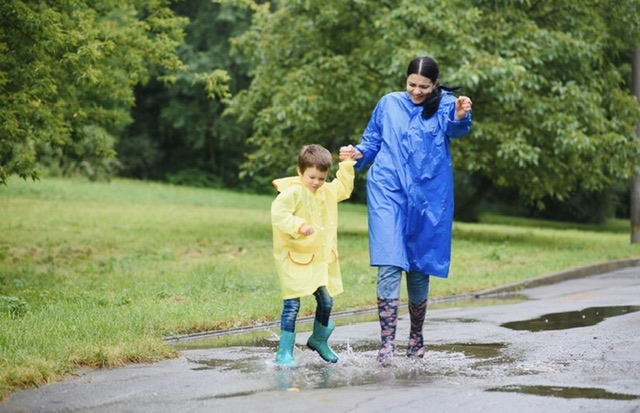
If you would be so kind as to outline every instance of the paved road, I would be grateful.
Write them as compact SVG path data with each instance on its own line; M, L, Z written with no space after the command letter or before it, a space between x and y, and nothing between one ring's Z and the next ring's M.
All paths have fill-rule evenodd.
M181 358L150 365L133 365L118 369L87 372L67 381L17 393L0 406L1 412L307 412L383 412L388 411L505 412L517 409L518 413L558 411L567 412L640 412L640 267L635 266L572 280L527 288L508 299L460 303L429 309L426 329L428 350L424 359L417 361L398 356L394 365L382 368L375 361L379 327L372 317L340 319L331 342L341 359L336 365L328 365L303 346L310 332L298 332L296 357L300 365L297 369L280 369L273 362L278 331L265 329L254 333L184 343ZM409 326L408 316L404 314L398 324L398 342L401 352L406 344Z

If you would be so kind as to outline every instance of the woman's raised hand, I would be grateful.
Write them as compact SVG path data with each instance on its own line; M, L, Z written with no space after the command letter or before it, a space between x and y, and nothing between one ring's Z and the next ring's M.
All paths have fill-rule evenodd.
M466 96L460 96L456 102L456 112L455 119L456 121L460 120L465 117L467 113L471 110L472 104L473 104L470 98Z

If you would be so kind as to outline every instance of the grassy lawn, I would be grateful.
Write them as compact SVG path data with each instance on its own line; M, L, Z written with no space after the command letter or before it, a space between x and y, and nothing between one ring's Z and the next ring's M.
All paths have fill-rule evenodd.
M57 380L81 367L113 367L132 362L151 362L177 356L176 350L161 340L166 336L249 325L278 319L281 307L277 277L272 263L269 207L274 196L250 195L229 191L188 188L118 179L109 183L47 178L37 183L14 179L0 190L0 394L0 400L19 389ZM453 265L449 279L433 279L431 297L472 292L578 266L615 259L640 256L640 246L629 244L629 222L613 220L602 226L572 225L486 215L480 224L454 223ZM339 240L345 293L335 298L334 311L373 307L375 303L375 270L368 266L366 206L342 203L340 207L340 227ZM315 301L311 296L302 300L301 316L312 315Z

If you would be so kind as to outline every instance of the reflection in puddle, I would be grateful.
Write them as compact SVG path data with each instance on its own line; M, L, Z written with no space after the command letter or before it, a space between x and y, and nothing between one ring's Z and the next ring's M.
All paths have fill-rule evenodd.
M455 353L463 353L465 357L479 359L483 359L494 358L502 356L502 350L506 347L504 343L448 343L450 344L434 345L426 345L427 351ZM379 342L374 342L372 343L357 343L352 345L351 349L358 352L369 351L377 351L379 347ZM401 356L406 349L402 346L398 345L397 353Z
M548 386L507 386L503 387L487 389L487 391L496 392L509 392L533 395L553 397L558 397L570 399L575 398L600 399L619 400L640 400L640 395L633 395L609 392L600 388L584 388L570 387Z
M375 361L379 345L377 341L359 342L353 345L338 345L332 346L340 357L340 362L336 364L328 364L319 359L316 353L308 350L302 346L296 346L295 357L299 367L291 369L277 366L273 360L275 342L265 348L256 348L238 347L219 350L220 358L192 358L193 370L206 370L235 371L240 372L260 382L259 390L218 395L214 398L240 397L269 390L292 391L370 385L380 385L396 387L422 386L433 381L441 382L445 377L486 375L499 366L511 361L503 357L502 350L507 346L503 343L455 343L439 345L429 345L424 360L405 357L406 348L398 347L396 357L390 366L382 367Z
M258 382L253 386L256 390L220 394L213 398L225 398L240 397L261 392L276 390L283 391L300 391L312 389L323 389L378 384L404 387L422 385L431 381L442 372L435 371L422 361L398 357L397 363L384 368L377 363L374 352L369 353L337 352L341 358L339 364L329 364L319 359L316 353L298 348L295 352L296 361L299 366L295 368L286 368L278 366L274 363L272 349L264 349L262 357L251 356L244 359L239 354L237 359L222 359L190 360L199 366L193 370L205 370L210 369L238 371Z
M629 314L640 310L640 306L613 306L611 307L595 307L589 308L579 311L575 311L547 314L535 319L503 323L501 326L514 330L542 331L551 330L558 330L592 326L597 324L607 318Z

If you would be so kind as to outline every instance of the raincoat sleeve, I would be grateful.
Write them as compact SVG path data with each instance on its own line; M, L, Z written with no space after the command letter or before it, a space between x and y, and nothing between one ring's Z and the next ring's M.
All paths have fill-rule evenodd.
M445 128L444 128L446 136L450 138L457 138L461 137L465 135L470 131L472 123L471 118L471 110L465 116L465 117L458 121L455 121L455 100L448 110L448 118L446 119Z
M349 198L353 190L355 173L354 169L355 161L344 161L339 163L339 168L336 174L336 178L330 184L335 187L336 191L337 201L340 202Z
M307 222L306 220L300 217L294 215L297 203L300 196L300 188L296 187L292 187L280 193L272 203L271 209L272 225L293 238L298 238L302 235L299 232L300 227Z
M360 171L373 162L380 149L382 141L382 129L379 121L382 110L381 103L379 102L374 110L369 122L363 134L361 143L355 146L356 149L363 154L363 158L359 159L355 165L355 170Z

